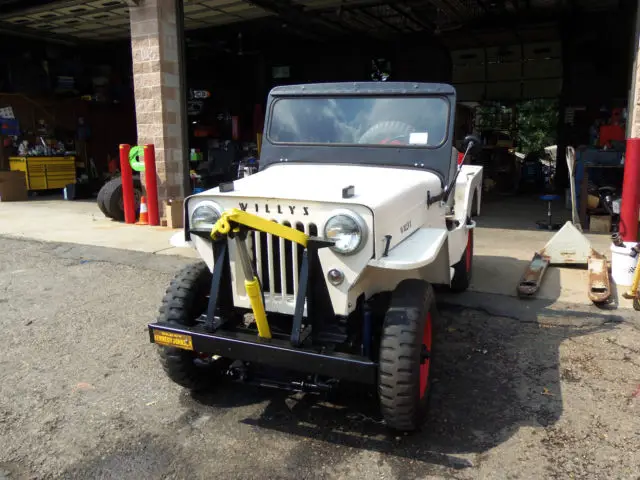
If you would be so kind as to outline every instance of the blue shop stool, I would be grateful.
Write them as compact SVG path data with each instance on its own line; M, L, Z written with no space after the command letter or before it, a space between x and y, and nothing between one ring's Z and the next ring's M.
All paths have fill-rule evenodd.
M537 221L538 228L553 231L557 230L561 227L561 223L553 223L552 218L552 201L561 199L559 195L545 194L540 197L541 201L546 201L548 205L547 216L547 221L541 220Z

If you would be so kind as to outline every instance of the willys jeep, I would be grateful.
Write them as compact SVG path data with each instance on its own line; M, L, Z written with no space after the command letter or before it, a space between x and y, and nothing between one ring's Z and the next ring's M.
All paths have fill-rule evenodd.
M204 261L187 267L174 278L164 297L157 322L149 325L150 340L160 346L161 363L172 381L195 390L224 377L297 391L327 391L341 383L369 385L378 394L381 416L390 428L405 431L417 429L425 419L438 321L433 284L459 292L468 288L472 269L474 215L479 213L483 167L466 165L466 156L481 147L476 137L468 136L462 144L463 159L452 143L456 100L454 87L443 84L369 82L278 86L269 95L258 173L186 198L184 209L184 236Z

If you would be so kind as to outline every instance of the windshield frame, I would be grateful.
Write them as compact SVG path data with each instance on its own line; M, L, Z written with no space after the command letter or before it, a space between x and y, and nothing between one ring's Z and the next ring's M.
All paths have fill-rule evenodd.
M416 149L421 150L438 149L446 142L450 135L452 108L450 99L447 95L439 94L422 94L407 96L400 96L396 94L381 92L375 95L341 94L297 95L285 95L279 96L270 103L269 107L268 116L269 120L265 126L263 137L267 139L272 145L285 146L289 145L296 146L308 146L336 148L344 147L349 148L357 147L360 148L368 148L370 147L392 149L396 148L405 149ZM279 101L303 98L325 99L328 100L341 98L345 99L366 98L387 99L395 98L401 99L413 98L417 99L440 98L446 105L447 110L446 116L443 120L444 126L444 135L441 141L436 145L404 144L341 143L317 142L302 142L280 141L274 140L270 135L273 124L274 114L274 110Z
M350 165L412 169L432 172L440 178L442 186L446 185L457 169L457 151L453 146L453 139L456 110L456 91L453 85L438 83L402 82L341 82L335 83L300 84L275 87L269 93L260 149L259 172L275 164L292 163L329 165ZM413 146L376 144L320 144L274 143L270 140L269 135L273 112L273 104L280 98L291 96L297 97L314 96L326 97L347 96L397 96L402 97L425 96L436 96L447 97L449 108L447 134L444 142L437 147Z

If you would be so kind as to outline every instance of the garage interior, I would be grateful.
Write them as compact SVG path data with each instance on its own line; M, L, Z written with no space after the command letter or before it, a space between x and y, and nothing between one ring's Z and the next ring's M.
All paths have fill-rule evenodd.
M268 91L276 85L332 81L408 81L453 83L458 92L456 143L471 131L483 138L483 152L472 161L485 166L482 225L497 228L536 229L538 220L546 221L547 203L539 197L547 192L558 196L552 203L554 222L561 223L570 216L569 177L564 150L572 145L577 151L576 190L582 225L594 233L615 232L621 191L629 88L635 50L636 2L629 0L430 0L399 1L327 0L185 0L181 6L184 22L185 91L189 195L258 166L263 113ZM0 32L4 77L0 81L1 152L0 159L0 201L34 199L53 194L75 201L92 201L105 180L118 175L118 144L137 142L129 11L130 2L117 0L80 1L0 0Z

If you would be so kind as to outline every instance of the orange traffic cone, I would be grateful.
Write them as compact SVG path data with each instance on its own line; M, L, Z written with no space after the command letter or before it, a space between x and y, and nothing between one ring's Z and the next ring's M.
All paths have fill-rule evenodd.
M148 213L148 209L145 196L142 196L140 202L140 212L139 221L135 224L142 225L148 225L149 218Z

